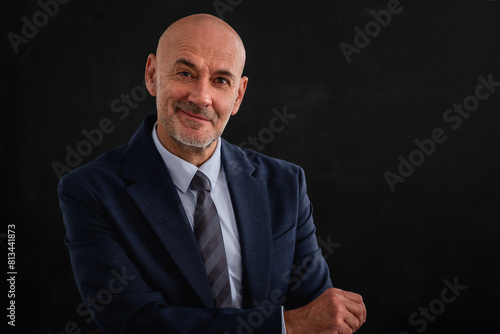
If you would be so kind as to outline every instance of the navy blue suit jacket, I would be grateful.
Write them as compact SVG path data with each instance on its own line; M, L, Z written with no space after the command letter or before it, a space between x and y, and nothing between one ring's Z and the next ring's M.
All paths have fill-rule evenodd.
M202 257L173 182L152 140L151 133L157 115L149 115L127 145L109 151L94 161L64 176L59 183L58 192L66 230L65 241L68 247L77 287L100 328L106 333L281 333L281 304L287 309L300 307L312 301L331 285L328 267L317 244L312 216L312 208L306 193L304 173L298 166L232 145L222 139L222 163L225 171L240 238L243 273L242 283L243 309L215 308Z

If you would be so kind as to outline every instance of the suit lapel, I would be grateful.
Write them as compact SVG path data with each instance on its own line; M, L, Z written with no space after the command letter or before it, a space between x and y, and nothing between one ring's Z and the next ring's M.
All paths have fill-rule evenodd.
M195 238L186 216L185 212L175 187L162 159L156 149L151 137L151 132L155 119L155 115L148 117L131 140L126 153L123 176L133 182L127 187L127 191L138 206L183 274L186 279L197 293L207 308L214 307L210 285L206 275L205 267Z
M222 144L222 160L230 193L239 233L242 257L243 273L243 304L245 308L254 307L253 301L261 302L268 299L271 268L272 235L267 192L267 187L264 180L252 175L255 169L248 161L241 151L238 151L223 139Z

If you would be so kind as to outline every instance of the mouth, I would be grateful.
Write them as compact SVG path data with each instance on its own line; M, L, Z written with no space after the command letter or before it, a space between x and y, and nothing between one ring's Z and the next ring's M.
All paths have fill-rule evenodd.
M177 111L182 113L185 116L190 119L201 122L211 122L209 119L205 118L200 115L194 114L191 113L186 111L179 108L177 108Z

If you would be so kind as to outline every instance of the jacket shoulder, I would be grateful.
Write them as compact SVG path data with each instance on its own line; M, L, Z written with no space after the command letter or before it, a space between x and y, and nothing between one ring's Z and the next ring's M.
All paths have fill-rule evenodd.
M301 167L293 163L280 159L274 158L253 150L237 146L224 141L224 148L227 156L226 159L229 164L241 163L243 161L254 169L254 174L261 175L274 175L287 176L296 175L303 172Z
M69 181L67 180L75 178L88 183L97 183L115 178L120 175L123 167L123 161L124 153L128 145L122 145L105 152L97 158L73 170L62 177L59 182L59 187L63 187Z

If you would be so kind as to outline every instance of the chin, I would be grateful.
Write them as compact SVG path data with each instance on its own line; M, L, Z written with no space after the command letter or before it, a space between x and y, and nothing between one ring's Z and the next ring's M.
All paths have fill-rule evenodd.
M215 141L216 141L218 137L214 138L213 137L207 138L193 137L195 136L180 135L182 136L173 136L173 138L177 140L179 142L185 145L200 148L205 148L209 146Z

